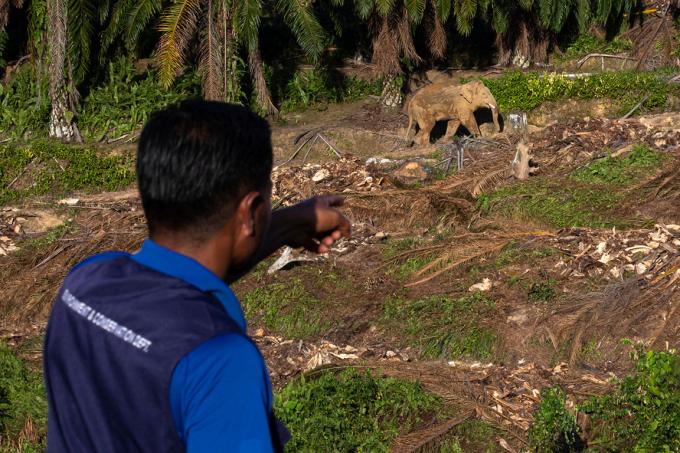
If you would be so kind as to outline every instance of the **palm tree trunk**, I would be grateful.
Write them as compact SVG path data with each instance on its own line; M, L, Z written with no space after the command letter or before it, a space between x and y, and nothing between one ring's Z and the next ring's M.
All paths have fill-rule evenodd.
M278 110L272 102L271 95L266 82L264 74L264 69L259 47L259 42L251 44L248 55L249 63L249 67L253 85L260 108L269 115L278 115Z
M203 46L201 58L202 80L202 85L203 97L208 100L221 100L220 76L222 72L220 68L220 59L219 36L216 30L215 17L215 13L212 0L208 0L206 20L206 37L203 42Z
M233 26L234 14L236 5L228 0L222 0L222 16L220 20L222 27L222 75L222 100L225 102L238 102L240 95L240 82L236 50L237 43L236 36L236 31Z
M49 126L49 136L68 142L81 140L76 127L72 121L72 113L69 109L68 94L66 86L65 65L66 61L67 19L67 9L66 0L48 0L48 22L50 42L50 53L49 74L50 78L49 89L51 104L51 112Z

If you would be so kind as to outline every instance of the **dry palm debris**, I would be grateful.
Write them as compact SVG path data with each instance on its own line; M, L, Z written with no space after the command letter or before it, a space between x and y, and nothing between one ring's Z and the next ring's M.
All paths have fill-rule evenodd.
M384 177L370 171L360 159L348 155L336 161L319 164L309 164L299 167L279 167L274 169L272 174L273 188L272 196L276 204L285 206L290 205L317 194L329 192L335 193L364 192L376 191L388 185Z
M560 386L570 394L567 404L574 406L574 399L604 393L610 389L609 380L615 375L602 373L584 373L580 370L573 370L564 362L551 367L545 367L521 359L516 366L461 362L420 362L398 363L384 362L370 366L387 375L421 382L424 388L440 396L449 404L457 408L456 412L479 418L500 428L507 443L522 451L527 447L527 432L533 421L533 416L540 403L540 390L545 387ZM415 451L423 445L436 443L438 439L445 439L447 434L457 423L450 423L450 429L427 429L396 439L395 451Z
M600 276L610 280L622 280L626 274L638 276L653 284L660 284L671 285L680 278L680 225L667 225L657 224L654 229L621 231L611 230L569 229L562 230L557 237L548 239L567 256L556 264L562 275L576 278Z

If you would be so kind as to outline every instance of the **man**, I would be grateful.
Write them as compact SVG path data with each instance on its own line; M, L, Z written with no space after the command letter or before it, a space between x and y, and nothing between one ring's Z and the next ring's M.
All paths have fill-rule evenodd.
M46 334L44 367L49 402L48 443L49 452L218 452L223 451L260 452L281 451L287 432L273 417L271 385L262 355L246 335L246 324L240 304L227 285L284 244L324 253L336 240L349 235L349 222L334 208L342 202L336 197L319 197L273 213L270 205L272 157L270 130L265 121L241 107L214 102L188 101L155 114L144 128L138 145L137 172L139 189L150 235L137 253L110 252L88 258L73 268L66 278L53 307Z

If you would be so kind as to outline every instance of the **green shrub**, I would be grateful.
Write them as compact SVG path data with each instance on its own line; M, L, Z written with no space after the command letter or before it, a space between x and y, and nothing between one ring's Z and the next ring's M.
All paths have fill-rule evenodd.
M332 76L325 68L315 68L309 71L295 73L281 94L281 111L285 113L319 105L357 100L363 96L381 93L381 80L367 81L353 77L345 78L338 76Z
M368 372L362 373L350 368L338 374L329 371L321 372L317 377L307 378L303 377L290 383L275 396L275 414L289 429L293 437L285 451L336 452L365 451L370 452L387 452L391 441L399 432L408 432L421 423L426 416L432 416L443 405L439 398L424 391L420 384L403 381L393 378L376 378Z
M134 182L134 156L130 154L117 156L109 156L101 155L91 147L70 146L50 141L38 141L27 144L0 145L0 205L27 195L58 194L79 190L117 190ZM31 184L22 186L16 182L10 187L16 177L30 179ZM26 169L30 164L31 170Z
M397 298L388 299L385 304L383 320L387 327L393 326L412 345L422 348L423 355L430 358L441 357L451 359L465 357L489 360L493 355L498 340L495 331L479 323L495 310L495 302L478 291L457 299L445 296L433 296L414 301Z
M609 54L614 54L629 51L633 49L633 42L629 39L617 37L609 41L587 34L585 34L578 37L578 39L572 43L567 48L562 57L560 57L561 60L578 58L594 52Z
M593 443L609 451L662 452L680 452L680 357L674 352L643 351L639 348L634 356L637 360L636 373L620 382L614 393L594 398L582 405L581 410L591 415L595 426Z
M608 185L625 185L633 183L641 177L658 166L664 159L663 155L650 149L645 146L637 146L632 152L625 157L621 158L617 158L607 157L594 162L585 167L579 169L572 174L572 178L577 181L588 183Z
M534 423L529 432L529 443L532 451L544 453L582 451L582 443L579 436L579 428L577 424L575 415L566 409L566 396L559 387L546 388L541 391L541 402L535 417Z
M0 342L0 451L44 451L44 444L46 428L47 405L41 374L29 372L21 361L13 353L8 347ZM34 434L32 439L21 439L27 434L22 432L27 424L32 424Z
M608 98L618 101L623 105L622 110L628 109L638 102L645 96L650 95L642 105L642 109L665 107L669 93L680 93L680 88L663 80L659 74L651 72L647 73L627 71L598 73L587 77L581 77L571 80L560 74L554 73L525 73L517 71L511 71L496 79L485 79L484 82L494 95L501 110L505 111L517 109L527 111L532 110L544 102L566 99L591 99Z
M0 83L0 136L5 136L13 139L24 138L30 134L34 136L46 136L50 109L46 78L39 81L32 66L26 65L13 75L10 81L6 84Z
M84 138L100 141L109 138L116 138L136 130L148 119L151 113L188 97L198 96L200 92L200 82L197 75L193 72L181 77L171 89L163 88L156 79L154 72L150 71L143 74L137 74L131 62L125 59L120 59L113 63L109 63L107 76L101 85L92 89L85 99L77 119L77 123Z

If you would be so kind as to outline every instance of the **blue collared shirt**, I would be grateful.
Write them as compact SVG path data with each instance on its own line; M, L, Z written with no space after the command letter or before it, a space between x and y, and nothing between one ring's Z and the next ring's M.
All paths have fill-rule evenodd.
M240 303L226 283L195 260L163 247L147 239L140 251L131 256L133 260L157 271L182 280L216 297L244 334L231 333L218 336L203 343L181 359L174 370L169 391L171 409L177 431L188 452L211 452L228 451L251 452L269 452L273 451L269 422L273 399L271 385L265 363L256 346L244 336L246 332L246 323Z

